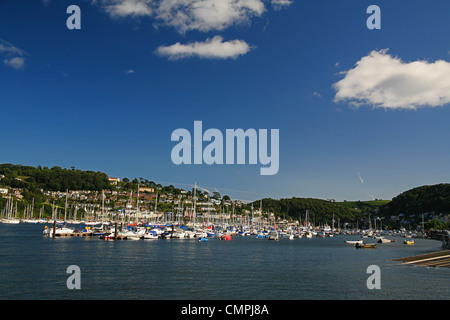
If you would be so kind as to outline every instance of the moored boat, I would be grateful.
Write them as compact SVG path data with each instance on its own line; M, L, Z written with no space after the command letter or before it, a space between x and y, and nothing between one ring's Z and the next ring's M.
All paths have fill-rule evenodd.
M140 240L141 238L140 236L136 235L128 235L126 239L129 240Z
M359 244L363 244L363 240L346 240L348 241L344 241L348 244L354 245Z
M20 220L15 218L8 218L1 220L2 223L9 224L19 224L20 222Z
M43 233L44 236L53 236L53 233L55 236L66 235L71 234L75 232L75 230L71 228L68 228L62 225L58 226L56 226L55 229L45 226Z
M365 243L367 244L363 243L361 244L362 243L358 243L354 245L356 246L354 247L359 248L376 248L377 246L377 244L375 243Z
M271 231L270 233L269 231L268 240L273 240L278 241L279 239L279 237L278 232L274 231Z
M155 240L159 238L157 234L156 233L156 232L149 230L148 232L144 234L143 238L149 240Z
M229 241L231 240L231 235L227 234L223 234L220 238L220 240L224 240Z

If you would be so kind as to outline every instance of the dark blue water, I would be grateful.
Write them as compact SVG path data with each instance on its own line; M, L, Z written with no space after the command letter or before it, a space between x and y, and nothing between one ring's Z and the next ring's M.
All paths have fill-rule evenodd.
M191 300L210 300L240 299L244 300L355 299L450 299L450 268L428 268L402 264L392 259L441 250L439 241L415 239L415 246L405 246L400 238L395 243L381 244L375 249L357 249L346 244L344 240L357 240L359 236L337 236L330 238L322 238L270 241L253 237L235 237L230 241L211 240L205 243L200 243L194 239L122 241L107 241L92 237L44 238L41 233L45 225L23 224L15 225L0 224L0 299L101 299L168 300L182 299ZM67 268L70 264L79 266L81 273L81 290L68 290L66 283L68 277ZM368 277L367 268L371 265L379 265L381 272L381 289L368 290L366 283Z

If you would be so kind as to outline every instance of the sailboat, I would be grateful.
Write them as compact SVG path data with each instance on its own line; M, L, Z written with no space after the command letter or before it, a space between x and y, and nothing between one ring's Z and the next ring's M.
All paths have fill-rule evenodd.
M13 202L14 202L11 198L11 196L9 196L7 203L4 210L6 210L5 214L6 218L1 220L2 223L9 224L18 224L21 222L20 221L17 217L17 201L14 210L13 207ZM14 211L14 215L13 217L13 213Z
M151 240L155 240L159 238L156 232L156 231L149 230L143 235L144 239Z
M305 217L305 227L306 231L304 233L304 237L310 239L313 237L313 234L310 229L311 229L311 227L309 221L309 212L310 211L306 210Z
M9 224L19 224L20 222L20 220L15 218L8 218L1 220L2 223Z
M279 236L277 231L275 230L273 230L269 232L268 236L268 240L272 240L277 241L279 240Z

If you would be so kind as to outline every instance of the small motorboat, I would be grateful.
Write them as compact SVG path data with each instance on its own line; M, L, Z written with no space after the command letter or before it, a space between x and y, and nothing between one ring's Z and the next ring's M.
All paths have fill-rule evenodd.
M348 244L354 245L359 244L363 244L363 240L346 240L348 241L344 241Z
M149 240L155 240L159 238L157 234L155 232L149 231L148 233L144 234L143 238Z
M376 248L377 246L377 244L375 243L369 243L363 244L365 243L360 244L362 243L358 243L354 245L356 246L354 247L359 248Z
M231 240L231 235L227 234L223 234L220 238L220 240L224 240L229 241Z
M141 237L137 235L127 235L126 239L129 240L134 240L134 241L142 239L141 238Z
M66 235L71 234L75 232L75 230L71 228L68 228L62 225L54 227L56 228L55 229L54 231L53 228L50 228L46 226L43 232L44 237L45 236L52 237L54 233L54 235Z
M199 242L207 242L210 240L204 237L200 237L198 241Z
M279 240L279 236L277 232L275 231L271 231L270 233L269 231L268 240L272 240L277 241Z
M403 243L407 245L414 245L414 240L405 240Z

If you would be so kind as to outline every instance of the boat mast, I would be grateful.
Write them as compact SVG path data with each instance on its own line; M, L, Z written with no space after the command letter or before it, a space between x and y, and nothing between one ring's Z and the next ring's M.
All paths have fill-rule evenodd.
M66 189L65 205L64 216L64 222L66 221L67 215L67 202L68 190Z
M102 190L102 217L101 221L105 221L103 220L104 216L104 201L105 197L104 194L104 190Z
M140 184L138 183L137 195L136 206L136 223L138 219L139 210L140 212L139 207L139 198Z
M195 181L194 187L193 204L193 210L194 222L194 226L195 228L196 220L196 187L197 189L196 184L196 183Z
M32 199L31 212L31 217L29 218L33 219L33 214L34 202L34 198Z
M157 215L157 206L158 198L158 194L156 191L155 206L154 212L156 217L156 221L159 222L159 217Z

